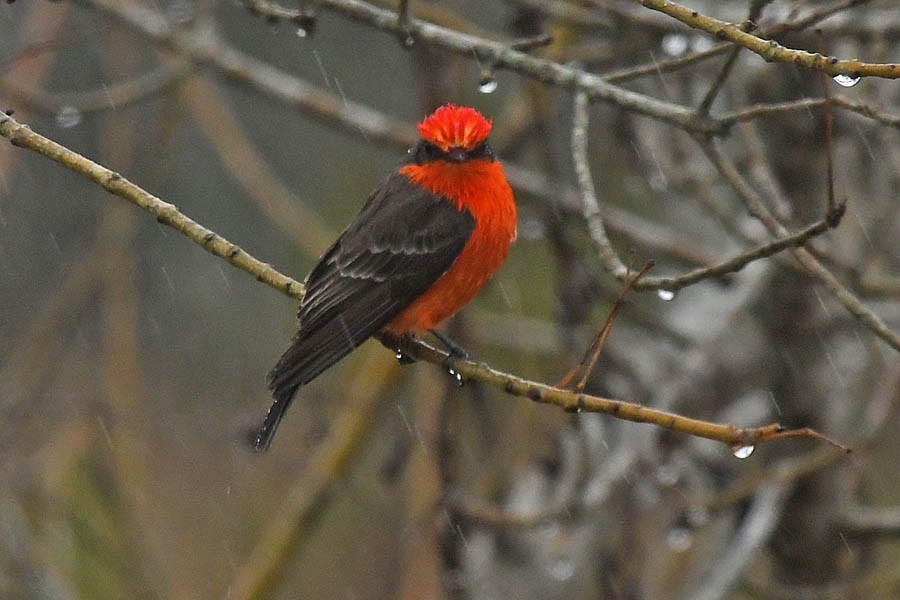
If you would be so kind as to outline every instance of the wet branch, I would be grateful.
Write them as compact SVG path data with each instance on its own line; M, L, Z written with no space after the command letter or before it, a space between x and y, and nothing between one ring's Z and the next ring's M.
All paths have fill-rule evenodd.
M410 17L404 25L398 24L397 13L363 2L348 0L308 0L312 4L335 11L352 20L361 22L396 36L407 31L417 43L426 43L452 53L490 65L496 70L509 70L540 82L567 89L584 91L592 99L611 103L631 111L692 131L714 133L722 131L714 120L699 118L694 111L684 106L658 99L613 85L602 77L578 68L533 56L514 48L514 44L499 42L468 34ZM290 19L300 12L281 7L267 0L253 0L254 11L281 19ZM111 0L91 0L96 5L108 5Z
M758 427L741 428L731 424L723 424L700 420L661 410L654 409L640 404L575 392L528 380L493 369L485 364L458 359L421 341L413 341L381 333L378 338L387 347L400 350L404 354L436 364L445 365L457 372L464 378L479 381L503 390L513 396L525 397L537 403L556 406L568 412L580 413L585 412L603 413L628 421L652 424L662 428L724 443L734 450L753 447L766 442L789 437L805 437L824 441L845 452L849 449L809 428L788 429L777 422Z
M801 246L810 239L836 226L845 209L843 203L837 203L821 220L793 234L782 228L779 232L779 238L714 265L695 269L683 275L674 277L646 276L633 283L634 288L640 290L661 290L674 291L707 279L739 271L751 262L771 256L789 248ZM587 159L587 132L589 105L586 93L576 93L573 121L572 144L573 160L583 203L583 213L590 234L597 248L599 258L605 270L622 283L629 280L629 270L613 249L605 230Z
M777 423L751 428L740 428L731 424L721 424L695 419L633 403L568 391L528 380L493 369L486 365L455 358L420 341L405 340L382 334L378 338L391 349L402 349L404 354L439 365L448 365L465 378L479 381L503 390L511 395L525 397L539 403L553 405L571 412L599 412L629 421L653 424L663 428L721 442L735 449L753 447L765 442L788 437L806 437L826 441L842 449L847 449L809 428L788 429ZM7 138L13 145L31 150L52 160L96 183L107 191L132 203L153 215L158 221L180 232L212 254L253 275L260 281L294 298L302 297L303 287L297 281L278 272L270 265L258 260L237 246L179 212L176 207L152 195L116 173L35 132L7 114L0 117L0 136Z
M720 40L725 40L754 52L768 62L783 62L823 72L831 76L844 75L854 78L871 76L892 79L900 78L900 67L895 64L867 63L855 59L845 60L785 47L771 39L764 39L746 31L744 27L709 17L689 8L668 0L640 0L645 7L661 12L695 29L707 32Z
M292 278L282 275L269 265L258 260L236 245L189 218L179 211L175 205L165 202L129 181L119 174L31 130L28 126L19 123L8 114L0 116L0 136L7 138L13 145L31 150L52 160L96 183L110 193L128 201L151 214L159 222L180 232L212 254L224 259L232 265L253 275L260 281L296 298L302 297L303 286Z
M803 248L795 248L793 252L794 256L807 272L820 281L843 306L866 327L896 350L900 351L900 336L894 331L875 313L870 309L809 251ZM772 235L783 236L787 234L786 228L774 217L756 192L742 175L736 165L709 139L697 138L698 143L711 162L746 205L751 214L760 220Z
M723 54L734 48L733 44L723 43L706 50L695 52L686 56L655 61L632 67L627 68L606 75L605 79L611 83L620 83L647 76L655 76L659 73L666 73L680 70L699 62L713 58ZM848 8L868 2L868 0L842 0L820 8L797 20L769 25L756 32L759 37L769 38L792 32L800 31L818 23L823 20Z

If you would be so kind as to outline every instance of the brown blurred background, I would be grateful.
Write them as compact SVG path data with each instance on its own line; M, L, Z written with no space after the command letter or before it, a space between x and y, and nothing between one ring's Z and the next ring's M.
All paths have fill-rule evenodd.
M895 407L900 391L900 357L786 252L668 295L653 290L630 294L587 391L742 427L773 422L809 426L855 448L848 457L823 443L795 438L763 445L743 461L722 445L598 415L570 415L474 382L460 388L434 364L398 366L391 353L372 341L302 391L267 455L253 455L246 442L270 403L264 377L293 335L296 304L71 171L5 142L0 145L0 595L4 598L900 598L900 452ZM572 158L572 92L412 37L412 42L314 2L283 2L284 9L307 11L301 20L279 19L270 6L205 0L20 2L0 6L0 106L35 130L127 177L262 260L299 280L414 140L414 124L443 101L471 105L494 119L493 145L510 172L519 204L519 238L502 270L470 307L444 327L476 360L529 379L553 383L577 363L622 288L603 268L582 214ZM611 83L673 105L696 109L708 97L712 119L732 119L714 145L787 230L796 231L824 217L827 195L825 114L820 73L738 52L714 50L722 42L632 2L610 0L413 2L412 15L483 39L511 42L547 32L554 40L529 54L611 77ZM595 102L590 110L589 162L613 246L627 264L656 260L652 275L679 275L772 240L690 131L610 102ZM849 88L827 80L834 118L835 190L849 205L841 225L808 245L827 271L895 331L900 330L899 94L896 81L867 78ZM873 62L899 61L900 12L892 2L693 2L692 9L738 24L749 17L786 47L819 51L818 26L831 54ZM734 116L754 106L763 106L756 118ZM395 1L369 3L396 11Z

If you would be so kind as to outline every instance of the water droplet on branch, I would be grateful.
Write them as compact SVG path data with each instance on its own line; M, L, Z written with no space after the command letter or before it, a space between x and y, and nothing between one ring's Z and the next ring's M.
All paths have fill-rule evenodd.
M669 301L673 300L675 296L675 292L670 290L660 289L656 292L659 298L664 301Z
M480 93L487 94L491 94L496 90L498 86L498 82L493 76L489 75L485 75L480 79L478 89Z
M733 448L733 454L736 458L741 459L745 459L751 456L756 448L752 445L747 445L743 446L737 446Z
M854 77L844 74L838 74L833 77L834 81L843 87L847 87L847 88L855 86L862 79L858 76Z
M461 373L452 368L447 367L448 374L455 379L455 381L458 387L462 387L464 383L464 378Z

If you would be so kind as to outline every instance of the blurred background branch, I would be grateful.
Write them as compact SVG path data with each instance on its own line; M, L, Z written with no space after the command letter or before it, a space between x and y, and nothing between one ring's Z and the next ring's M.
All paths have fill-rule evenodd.
M900 585L896 536L900 309L898 90L889 66L899 63L900 9L894 3L841 0L690 2L691 20L730 24L724 39L686 25L639 2L615 0L397 2L392 0L216 3L210 0L81 1L3 4L0 10L0 110L109 169L85 171L117 193L133 181L147 207L164 197L184 211L157 204L155 211L232 261L258 257L300 277L415 138L414 124L439 102L469 103L494 119L493 142L515 188L520 209L519 240L493 284L447 328L480 362L539 381L557 381L580 357L619 295L623 266L655 260L654 279L625 303L584 392L601 398L639 399L647 407L745 427L773 421L825 431L855 447L850 458L800 440L762 445L745 461L717 444L589 414L567 414L473 383L460 388L429 363L399 370L381 347L364 348L306 389L274 450L261 460L243 444L268 402L264 376L293 330L296 304L204 254L178 234L107 200L94 184L7 145L0 146L0 521L0 596L48 598L160 597L547 598L894 598ZM825 69L833 117L833 182L826 173L826 102L816 70ZM762 44L809 65L767 61L728 38ZM589 219L600 219L617 268L604 269ZM838 227L827 228L829 186L847 210ZM286 278L270 281L296 297L301 284ZM830 63L812 29L821 29L828 55L856 60Z

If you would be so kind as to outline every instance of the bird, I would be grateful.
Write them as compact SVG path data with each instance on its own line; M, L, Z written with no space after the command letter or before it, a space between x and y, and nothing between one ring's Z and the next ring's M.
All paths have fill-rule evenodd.
M444 104L416 125L420 138L397 167L370 195L361 209L306 277L298 314L298 329L291 343L266 379L274 399L256 435L255 447L259 452L268 450L278 426L298 391L373 335L383 332L396 336L417 337L429 332L438 335L434 328L470 302L504 262L517 233L515 196L488 140L493 123L472 107Z

